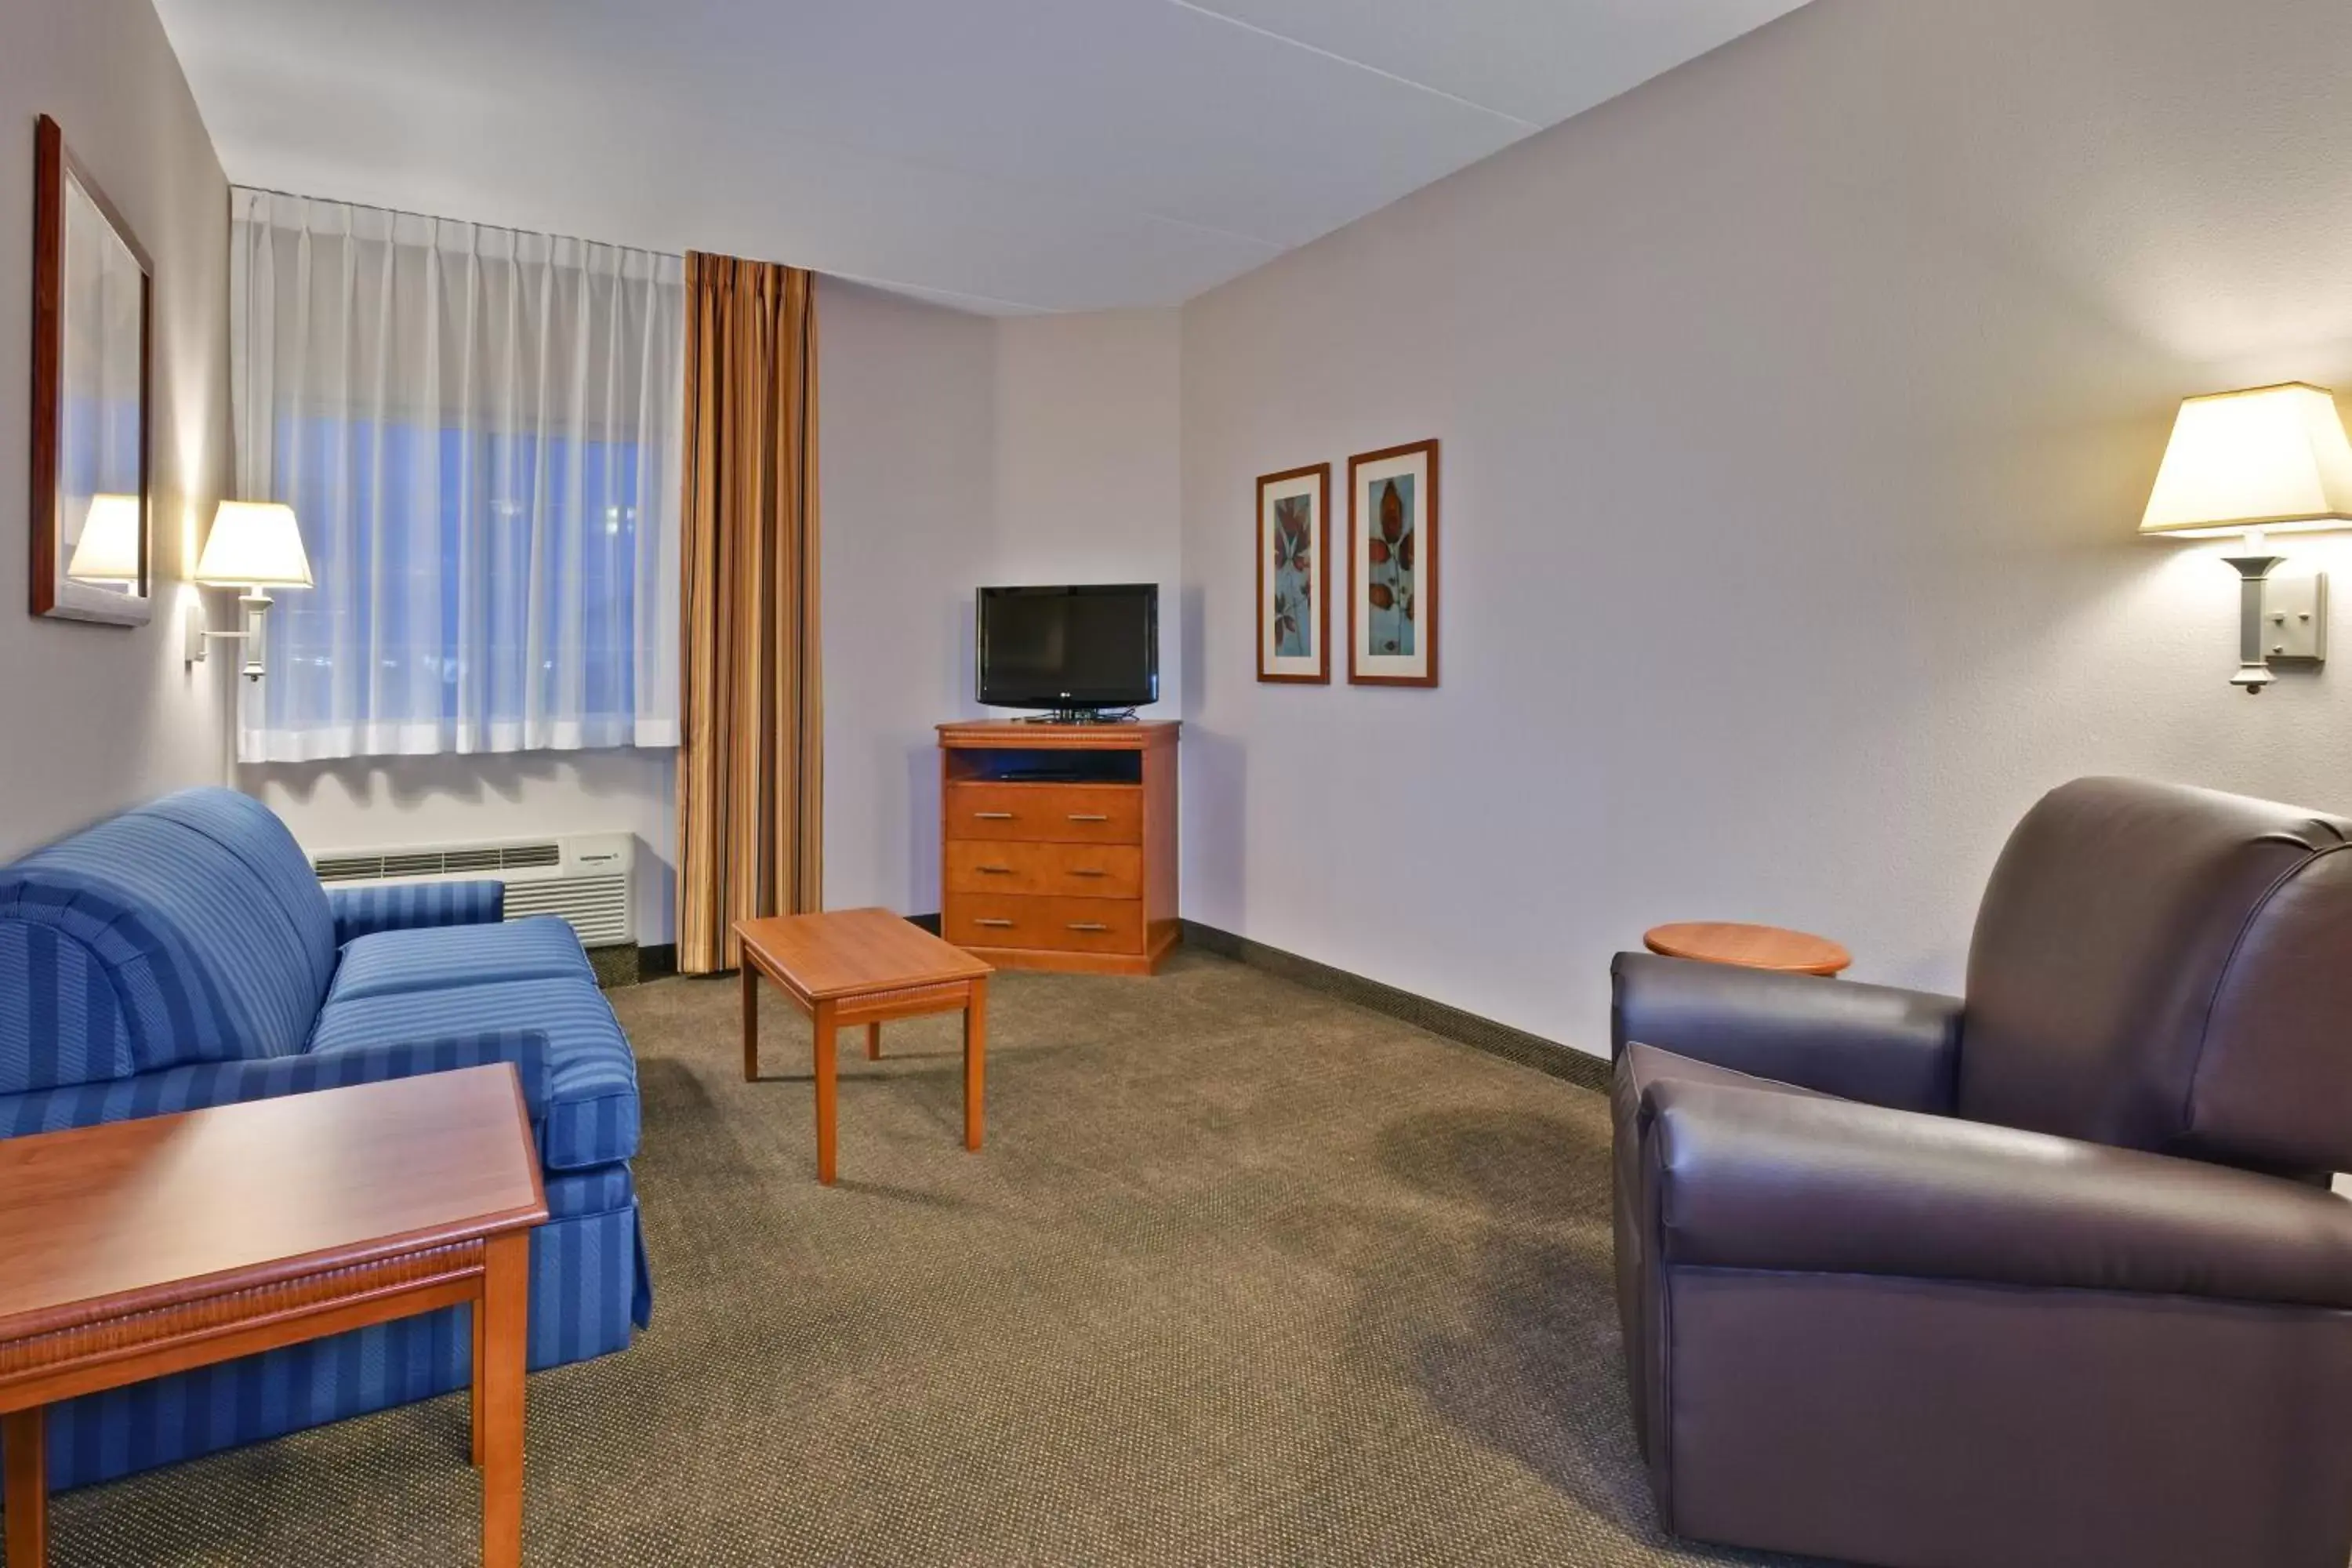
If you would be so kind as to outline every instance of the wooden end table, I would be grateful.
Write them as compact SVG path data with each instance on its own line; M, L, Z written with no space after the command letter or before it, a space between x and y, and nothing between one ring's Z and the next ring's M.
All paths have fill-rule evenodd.
M758 984L764 975L810 1016L813 1026L818 1180L825 1185L835 1182L837 1082L836 1032L841 1026L866 1023L866 1054L870 1060L881 1055L881 1025L885 1020L960 1010L964 1013L963 1056L964 1147L978 1152L982 1142L986 991L993 967L881 908L745 920L734 926L741 950L742 1042L746 1081L758 1079Z
M528 1115L514 1068L501 1064L0 1141L0 1419L7 1568L37 1568L46 1560L45 1405L456 1304L474 1304L472 1460L483 1475L483 1563L511 1568L520 1562L524 1384L530 1230L549 1215Z
M1811 934L1772 926L1733 922L1683 922L1657 926L1643 935L1647 950L1663 955L1753 968L1834 977L1852 964L1851 955L1840 943Z

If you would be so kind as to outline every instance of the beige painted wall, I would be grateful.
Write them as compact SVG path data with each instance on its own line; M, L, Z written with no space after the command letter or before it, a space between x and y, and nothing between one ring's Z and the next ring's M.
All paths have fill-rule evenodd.
M226 184L161 26L146 0L8 0L7 47L0 52L0 860L127 805L190 783L221 783L226 774L227 659L190 669L181 661L179 616L194 590L181 583L231 469L226 349ZM149 626L124 631L28 616L28 432L34 126L42 112L58 121L71 150L115 205L154 263L153 362L151 395L158 612Z
M1180 318L1174 310L1154 310L1006 319L997 324L994 543L988 581L1002 584L1138 581L1162 586L1161 701L1144 711L1145 718L1174 717L1182 678L1178 592L1181 572L1179 522Z
M937 910L939 791L933 725L965 712L971 699L971 596L993 548L995 322L828 279L821 288L824 643L825 665L825 893L830 907L886 906L908 914Z
M910 914L938 910L938 722L982 714L973 699L973 593L984 584L1150 580L1162 584L1162 704L1154 712L1171 713L1181 681L1177 601L1178 329L1174 311L1128 311L988 321L828 280L822 294L827 774L826 898L833 908L878 903Z
M627 832L636 839L635 912L639 942L656 943L671 940L675 889L674 752L667 750L617 749L562 752L364 758L302 764L238 765L238 784L284 817L306 849L314 853L583 833Z
M2232 690L2235 579L2203 549L2134 538L2178 397L2293 376L2352 386L2351 10L2334 0L2273 0L2252 10L2190 0L1820 0L1788 18L1194 301L1183 310L1183 558L1187 599L1185 913L1596 1051L1605 1049L1608 956L1668 918L1751 918L1811 927L1848 942L1866 979L1956 985L1978 891L2008 826L2042 789L2092 771L2136 772L2352 809L2352 648L2338 593L2336 665L2252 700ZM1262 687L1253 680L1253 477L1427 436L1444 439L1443 688L1433 691ZM2331 541L2290 548L2352 589L2352 548Z

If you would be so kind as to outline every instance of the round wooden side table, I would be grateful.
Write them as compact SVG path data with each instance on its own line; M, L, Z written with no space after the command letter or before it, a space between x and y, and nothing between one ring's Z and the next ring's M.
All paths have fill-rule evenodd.
M1735 922L1680 922L1658 926L1646 932L1643 941L1649 951L1662 955L1753 968L1834 977L1852 964L1852 955L1839 943L1819 936L1772 926Z

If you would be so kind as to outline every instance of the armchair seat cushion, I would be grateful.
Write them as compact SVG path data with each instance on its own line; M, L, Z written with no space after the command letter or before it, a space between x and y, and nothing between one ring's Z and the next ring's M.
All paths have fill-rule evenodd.
M571 926L556 916L536 916L502 924L443 926L386 931L359 937L347 943L328 995L328 1005L364 998L500 982L562 979L594 984L593 970Z
M639 1109L634 1057L609 1005L591 980L573 977L452 985L330 1000L321 1011L310 1049L332 1050L378 1041L515 1029L540 1030L546 1037L546 1106L540 1156L550 1172L583 1169L631 1159L639 1144Z

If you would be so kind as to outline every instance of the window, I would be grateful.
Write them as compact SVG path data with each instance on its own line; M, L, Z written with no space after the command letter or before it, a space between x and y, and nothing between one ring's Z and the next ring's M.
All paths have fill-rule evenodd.
M677 743L678 441L683 396L683 264L676 258L242 190L237 193L235 345L240 487L245 497L286 500L299 518L316 586L280 594L268 622L269 676L247 696L239 753L249 761Z

